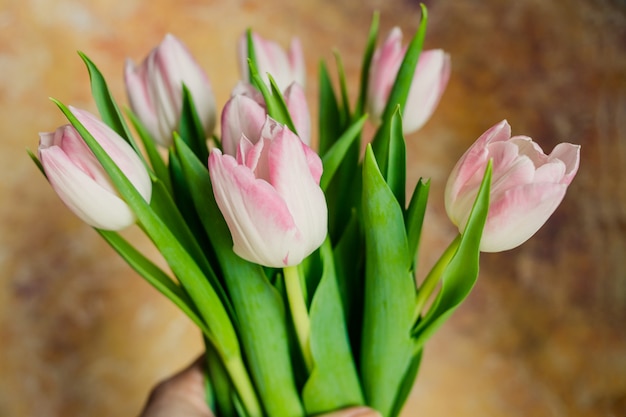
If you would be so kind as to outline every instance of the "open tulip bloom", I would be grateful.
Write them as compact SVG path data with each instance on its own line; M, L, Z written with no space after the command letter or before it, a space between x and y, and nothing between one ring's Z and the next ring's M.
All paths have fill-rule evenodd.
M440 51L420 57L428 17L423 6L420 26L407 47L400 47L395 31L377 54L378 16L374 17L365 48L358 99L351 106L346 79L339 58L339 87L334 87L325 64L320 69L318 149L310 148L310 119L301 84L303 61L297 42L288 55L277 45L249 32L240 45L248 58L241 82L222 111L221 138L211 135L215 111L205 77L181 42L169 36L140 68L127 67L127 83L133 111L126 112L143 146L139 147L97 67L83 53L100 118L55 101L71 123L41 137L38 156L30 153L57 193L72 211L92 226L138 273L182 310L203 334L206 346L208 403L220 417L284 417L307 416L364 404L387 416L398 416L415 380L426 342L468 295L478 276L479 252L507 250L528 240L556 209L579 166L579 146L562 143L548 156L528 137L512 135L505 121L488 130L463 156L451 174L446 191L446 210L460 232L424 278L414 276L430 184L425 180L418 181L411 196L406 195L406 157L403 120L414 127L423 123L439 100L449 73L449 57ZM118 233L135 222L153 242L170 268L166 271ZM365 110L374 98L378 128L372 138L364 138ZM418 85L428 109L416 110L411 85ZM179 91L180 97L162 95L164 91ZM167 159L158 147L167 146ZM368 140L364 155L360 141Z

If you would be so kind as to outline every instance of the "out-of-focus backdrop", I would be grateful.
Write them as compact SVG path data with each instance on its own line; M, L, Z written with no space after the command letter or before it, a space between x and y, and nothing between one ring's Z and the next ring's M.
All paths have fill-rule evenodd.
M543 229L522 247L502 254L483 254L481 276L473 294L427 346L421 372L403 416L503 416L566 417L626 416L626 7L623 1L427 0L430 17L426 47L446 49L452 56L452 78L435 115L421 131L408 137L409 181L412 186L420 176L432 178L432 191L421 261L429 266L456 233L444 214L442 194L447 174L463 151L486 129L506 117L515 133L533 137L548 151L560 141L582 144L582 166L561 206ZM318 60L332 61L333 47L342 54L354 98L362 51L373 11L381 10L381 37L396 24L408 34L418 28L419 1L399 0L332 1L100 0L0 0L0 8L0 392L0 417L136 416L153 384L190 361L202 350L199 335L190 322L119 259L93 232L64 207L26 155L26 148L36 150L39 131L49 131L66 122L48 97L95 111L85 68L75 51L85 51L102 70L119 102L125 103L122 70L126 56L139 61L169 31L183 40L209 74L219 103L224 103L238 78L235 43L247 26L287 46L292 35L300 36L306 52L310 106L316 103ZM149 251L149 247L135 229L127 235Z

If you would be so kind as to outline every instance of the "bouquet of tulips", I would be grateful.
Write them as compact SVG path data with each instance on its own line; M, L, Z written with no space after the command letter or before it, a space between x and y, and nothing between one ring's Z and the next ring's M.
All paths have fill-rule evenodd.
M37 156L30 154L64 203L103 237L139 274L176 305L196 324L206 340L207 400L219 416L286 417L313 415L354 405L368 405L386 416L398 416L415 380L425 343L468 295L477 278L480 251L502 251L518 246L534 234L555 210L579 167L579 146L562 143L548 156L527 136L512 136L506 120L487 130L457 163L445 189L445 208L459 232L424 279L416 279L417 256L430 183L420 179L409 198L406 194L406 158L404 134L417 130L428 120L444 90L450 73L450 57L441 50L422 51L427 19L424 6L420 25L408 45L402 46L402 33L396 27L378 49L378 15L374 16L365 49L358 97L352 106L340 58L337 54L338 87L334 86L326 66L320 65L317 153L311 147L311 123L303 88L305 70L300 44L294 40L288 53L249 30L239 41L242 79L221 112L221 135L215 135L216 106L208 78L179 40L169 34L140 66L128 61L125 74L130 109L122 114L97 67L83 54L100 118L54 100L70 123L41 137ZM118 231L136 223L156 246L169 267L166 271L126 240ZM377 128L373 137L366 137L363 128L368 118Z

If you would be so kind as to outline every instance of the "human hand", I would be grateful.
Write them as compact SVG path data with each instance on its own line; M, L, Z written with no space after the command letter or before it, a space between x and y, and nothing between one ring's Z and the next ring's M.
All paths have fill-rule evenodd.
M185 369L160 383L153 389L143 410L140 417L215 417L206 403L204 379L202 364L204 359L201 357ZM353 407L324 414L318 417L380 417L379 413L367 407Z

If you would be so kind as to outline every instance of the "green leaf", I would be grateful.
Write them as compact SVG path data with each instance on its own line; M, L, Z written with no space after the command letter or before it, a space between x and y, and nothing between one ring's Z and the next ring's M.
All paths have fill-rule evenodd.
M143 124L132 111L127 109L126 114L141 140L151 166L154 173L159 180L163 182L168 192L172 193L172 188L168 169L163 159L156 146L156 142Z
M413 387L421 362L423 351L423 349L419 349L414 355L404 376L399 390L396 397L394 406L391 415L396 416L400 415L404 405Z
M275 417L303 415L302 407L295 384L290 359L286 321L283 301L277 291L267 279L262 267L242 259L233 252L230 232L215 201L209 172L181 139L175 137L175 146L192 195L198 211L204 213L201 217L204 227L215 249L222 268L224 281L232 301L239 326L239 334L256 387L267 414Z
M379 26L379 13L375 12L373 15L362 63L359 94L353 118L360 118L365 112L368 91L369 77L372 59L375 52Z
M389 187L394 194L400 206L404 209L405 205L406 181L406 147L402 129L402 121L399 107L391 118L390 134L389 138L386 168L384 169L380 166L382 172L387 172L384 176Z
M264 98L265 103L268 115L278 122L288 127L292 132L297 133L284 99L283 95L270 74L268 76L270 83L270 89L265 83L254 64L249 60L249 65L253 83L260 91Z
M173 190L173 199L168 195L163 196L167 199L162 217L175 216L172 221L176 226L175 230L181 229L179 239L183 242L187 242L185 246L189 246L188 251L193 254L198 263L209 278L212 286L217 290L232 317L232 309L220 282L216 277L220 275L219 265L212 246L205 232L191 195L189 186L184 175L180 160L175 151L171 147L169 158L169 169L171 174Z
M362 321L364 286L364 241L358 217L355 210L334 249L334 259L338 285L343 307L354 357L359 357L362 325Z
M410 202L405 214L405 221L409 248L409 252L415 259L417 256L421 234L423 224L426 210L430 185L430 181L420 179L415 188Z
M186 85L183 85L183 105L181 113L181 118L179 124L179 133L181 137L194 153L202 161L207 162L209 153L206 139L206 135L193 100L192 94Z
M168 275L131 245L123 238L118 233L99 229L95 229L103 238L133 269L162 294L168 298L198 326L202 330L204 334L211 335L208 327L198 315L196 307L185 291L174 282Z
M319 110L319 154L324 156L331 147L336 141L343 131L339 106L335 93L333 89L332 83L325 64L321 61L319 69L319 94L320 98L318 112Z
M279 118L275 119L285 125L293 132L297 135L298 133L292 120L283 95L271 74L267 74L270 82L272 97L268 106L268 113L272 118L274 114ZM267 105L267 98L266 103Z
M249 62L251 63L248 68L249 72L249 79L253 84L253 68L258 68L258 64L256 58L256 53L252 33L252 31L249 27L246 31L247 51L248 55L247 57Z
M92 95L104 123L105 123L115 131L131 145L138 155L143 158L139 148L133 139L130 131L123 117L121 112L109 90L106 82L102 74L94 63L82 52L77 52L86 65L89 73L91 85Z
M441 280L441 290L430 309L423 319L417 323L414 334L420 347L434 333L462 302L469 294L477 279L479 266L480 243L489 208L489 198L492 167L489 161L480 188L475 201L465 230L460 239L459 245L454 255L443 272Z
M346 125L351 119L349 98L347 85L345 72L342 60L340 55L338 51L334 51L335 58L338 72L338 77L342 100L342 110L341 115L342 125Z
M303 389L302 397L307 415L328 412L353 405L360 405L365 404L352 354L339 290L336 279L333 254L329 239L327 239L320 249L320 255L324 268L321 280L315 292L309 312L310 322L310 344L314 365L312 372Z
M27 153L31 159L35 164L41 173L47 178L45 171L41 162L37 156L29 149L27 149Z
M234 389L230 380L227 372L217 352L209 340L205 338L205 348L206 376L207 380L210 384L212 395L211 397L207 396L207 402L211 408L215 415L222 417L237 417L233 402L233 398L235 395Z
M420 55L422 50L425 37L428 18L427 9L424 4L420 4L422 12L422 16L419 27L416 33L409 44L402 63L399 69L393 86L390 93L382 118L384 120L389 119L396 110L399 105L403 112Z
M320 181L320 187L324 190L326 190L339 167L344 160L345 156L361 133L366 120L367 116L365 115L351 125L328 150L323 156L322 159L324 169Z
M191 256L163 221L143 198L116 164L87 130L65 105L55 100L55 102L88 145L109 176L121 196L137 216L141 226L159 250L193 301L205 323L209 325L209 338L219 350L221 355L226 358L239 358L239 343L228 314L218 295L208 282L202 271Z
M421 53L424 41L428 17L426 7L421 3L422 13L422 18L418 29L408 46L402 63L399 69L393 86L390 93L382 116L381 117L382 123L374 137L372 144L377 160L381 163L383 159L379 157L380 142L385 140L389 127L388 123L398 107L404 112L407 98L415 72L416 67ZM385 172L382 168L380 169Z
M216 272L212 265L219 267L219 265L214 263L209 263L206 254L211 253L209 247L205 246L206 251L199 245L206 242L206 236L203 236L203 231L197 229L192 232L191 227L197 226L189 219L195 212L189 212L189 210L194 210L194 206L187 206L187 212L181 213L178 207L184 207L184 205L177 206L163 184L157 180L153 182L152 196L150 206L156 215L160 218L183 248L187 254L191 256L196 264L201 270L205 278L218 296L230 317L234 317L231 304L226 293L217 277ZM175 156L170 161L170 168L174 170L180 166ZM202 240L198 241L196 236Z
M363 166L363 180L362 213L366 252L365 259L365 281L364 318L361 351L361 371L364 390L368 405L377 410L385 417L392 416L396 397L402 386L403 378L413 359L415 348L415 344L411 337L411 331L415 306L415 282L411 271L412 257L409 253L403 217L403 211L392 191L386 183L377 165L371 146L367 146Z

